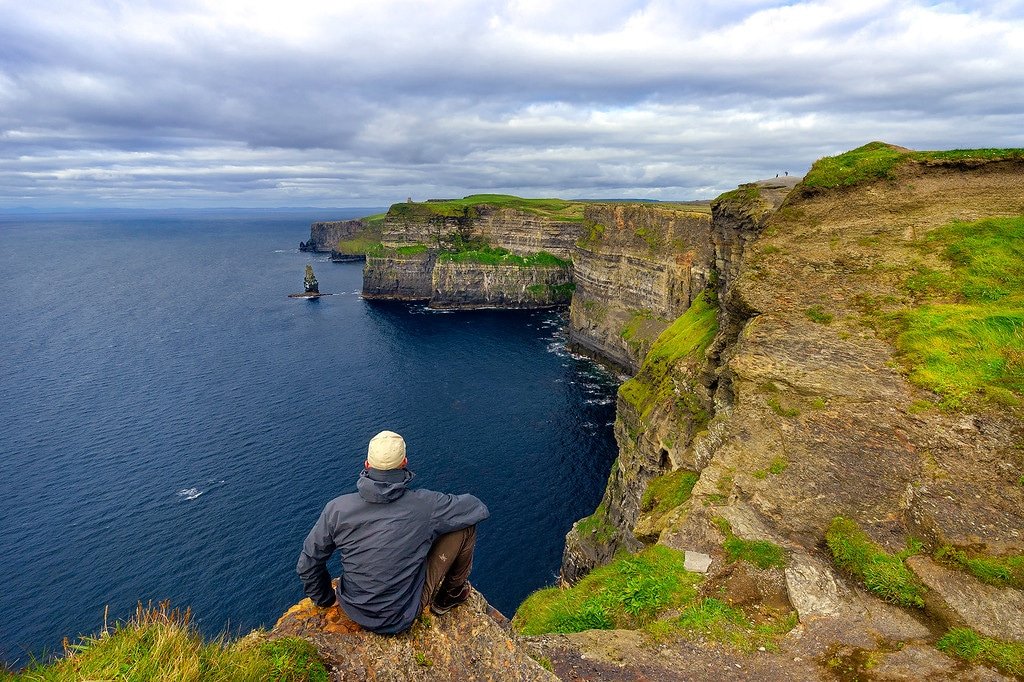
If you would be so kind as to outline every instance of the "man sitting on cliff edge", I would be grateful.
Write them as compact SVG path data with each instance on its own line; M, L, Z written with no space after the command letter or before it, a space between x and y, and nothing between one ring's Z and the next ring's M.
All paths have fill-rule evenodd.
M400 434L384 430L370 440L365 467L356 483L358 492L339 496L328 503L306 538L296 567L306 594L318 607L329 607L338 602L345 614L360 626L377 633L392 634L406 630L427 605L439 616L469 598L470 589L467 580L471 569L476 533L475 525L489 516L488 508L474 495L453 495L407 487L414 474L407 469L406 446ZM326 564L336 550L340 551L343 572L334 591Z

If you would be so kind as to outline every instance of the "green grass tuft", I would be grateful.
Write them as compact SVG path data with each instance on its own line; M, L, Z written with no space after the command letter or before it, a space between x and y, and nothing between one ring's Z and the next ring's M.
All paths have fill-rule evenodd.
M717 305L712 293L705 291L696 299L687 311L673 322L656 340L647 354L637 375L620 386L619 395L634 407L643 421L655 407L672 399L678 403L681 412L691 415L695 422L699 424L707 421L708 416L696 396L688 393L684 395L676 384L674 370L678 362L688 358L699 360L717 332Z
M673 625L691 634L699 634L710 639L732 645L743 651L752 651L760 647L773 651L777 649L776 641L778 637L792 630L798 623L798 616L794 611L781 618L774 618L759 624L752 622L741 609L731 606L718 598L704 598L686 607Z
M749 183L741 185L735 189L724 193L718 196L714 201L715 203L723 201L729 201L752 202L758 200L761 195L760 188L755 184Z
M788 560L784 548L767 540L746 540L738 537L733 533L730 522L722 517L717 517L714 522L725 537L724 548L728 562L745 561L762 569L775 568L784 568Z
M791 407L784 406L777 397L768 398L767 405L777 415L788 418L792 418L799 415L799 409Z
M917 546L895 555L885 551L870 539L852 520L842 517L835 517L826 533L826 541L838 566L845 571L862 582L867 589L889 602L899 605L920 608L924 607L924 587L904 563L905 558L919 550Z
M826 312L819 306L813 306L805 310L805 315L812 321L816 323L826 325L831 324L834 318L832 314Z
M426 244L412 244L395 247L387 247L377 243L367 247L365 252L368 257L395 257L400 258L420 255L428 252L429 248Z
M683 470L679 470L665 474L654 479L649 483L641 499L641 511L662 515L686 502L690 497L699 477L699 473Z
M612 562L593 571L576 585L567 589L547 588L533 593L520 606L512 622L514 628L523 635L577 632L592 629L636 628L651 622L658 613L668 608L681 606L697 597L695 586L702 578L684 570L684 553L659 545L654 545L636 554L620 554Z
M955 566L970 573L983 582L998 586L1006 586L1024 589L1024 554L997 557L978 554L971 554L950 546L943 546L936 551L935 557L938 561Z
M295 638L266 641L243 639L232 643L222 637L210 642L205 641L191 622L190 612L171 609L165 601L156 607L138 607L136 614L130 621L116 625L112 631L66 645L65 657L46 665L36 664L13 676L12 680L54 681L75 680L201 680L206 681L267 680L327 682L327 673L311 642Z
M935 645L942 651L973 664L993 665L1004 673L1020 678L1024 677L1024 643L1016 642L1006 642L983 636L968 628L954 628L945 634Z
M788 467L788 460L782 456L777 456L769 463L768 467L754 471L752 475L759 480L763 480L769 476L767 475L781 475Z
M594 513L582 519L577 522L577 532L582 537L591 539L603 544L612 540L616 534L617 528L607 518L607 508L603 501L597 508Z

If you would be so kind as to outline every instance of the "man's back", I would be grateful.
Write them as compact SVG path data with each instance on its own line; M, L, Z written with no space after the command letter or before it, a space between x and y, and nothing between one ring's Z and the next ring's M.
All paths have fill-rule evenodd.
M406 469L385 470L367 469L360 474L356 493L341 496L328 503L305 541L297 568L308 595L317 605L331 605L333 598L326 562L336 549L340 551L343 569L337 594L344 610L352 620L376 632L389 633L405 630L418 615L426 571L426 559L433 543L441 535L474 525L489 516L486 506L473 495L449 495L427 490L409 490L406 486L414 475Z

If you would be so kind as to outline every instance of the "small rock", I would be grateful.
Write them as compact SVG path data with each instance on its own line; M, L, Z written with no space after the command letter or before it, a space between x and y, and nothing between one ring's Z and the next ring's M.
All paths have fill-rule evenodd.
M707 573L712 562L712 558L708 555L704 553L686 550L684 558L684 566L685 570L704 574Z

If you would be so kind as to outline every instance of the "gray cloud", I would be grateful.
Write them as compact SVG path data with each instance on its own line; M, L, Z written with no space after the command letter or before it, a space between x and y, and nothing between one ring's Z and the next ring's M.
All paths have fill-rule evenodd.
M533 0L291 4L241 2L24 3L0 2L0 205L298 205L385 204L405 197L454 196L484 190L536 195L680 198L711 196L740 182L786 170L801 174L814 159L878 138L916 148L1024 146L1024 6L1019 2L931 4L922 0L685 2L681 0L576 3Z

